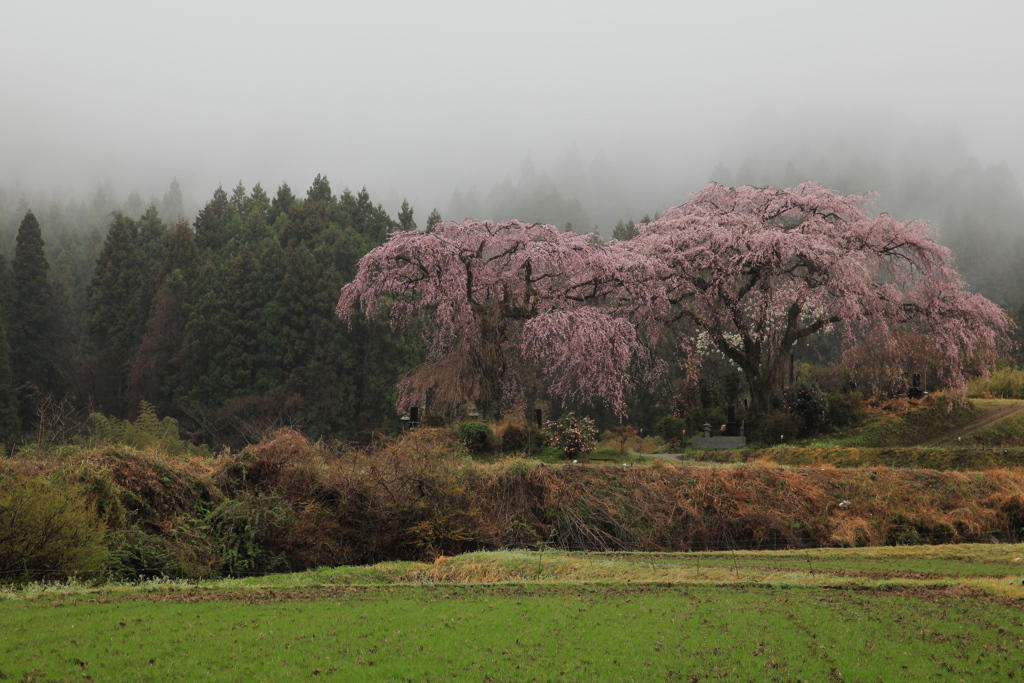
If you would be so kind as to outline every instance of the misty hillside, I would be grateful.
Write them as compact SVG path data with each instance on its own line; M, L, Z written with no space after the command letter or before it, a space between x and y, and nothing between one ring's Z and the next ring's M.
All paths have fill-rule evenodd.
M608 239L618 221L638 220L684 202L707 181L736 185L792 187L809 180L844 193L877 194L876 211L889 213L902 220L923 219L934 225L940 241L954 250L959 270L978 291L1011 310L1024 303L1024 280L1017 274L1024 259L1024 191L1005 163L983 166L969 150L955 129L922 127L884 117L868 126L849 129L832 128L813 133L806 131L760 144L761 150L738 155L732 167L724 162L705 170L699 180L691 180L692 172L680 170L657 178L638 168L634 174L611 168L603 152L586 162L575 147L567 148L549 170L538 170L528 155L515 184L509 177L485 193L475 186L466 192L456 187L443 218L457 220L466 217L500 220L511 218L553 224L563 229L570 223L576 232L597 231Z
M1018 273L1024 260L1024 191L1005 163L982 166L953 130L903 132L906 136L888 140L861 139L855 144L848 140L807 140L800 148L772 157L753 155L744 158L733 175L726 166L718 166L709 179L728 185L792 187L808 179L845 193L877 193L876 211L889 213L901 220L922 219L932 223L938 232L939 240L954 251L958 269L981 294L1012 310L1024 303L1024 283Z
M609 239L616 223L638 220L682 203L709 180L726 185L791 187L808 180L847 193L877 193L876 210L904 219L922 218L936 226L940 240L955 251L958 268L978 291L1011 310L1024 303L1024 284L1017 272L1024 253L1024 191L1005 163L982 165L954 128L921 126L882 115L869 121L804 129L773 138L748 134L748 150L739 154L723 146L723 158L733 160L697 170L691 160L681 160L675 169L661 163L663 173L652 172L652 164L618 150L614 159L601 150L587 158L575 144L563 149L547 167L539 167L528 153L518 171L489 186L453 187L446 202L413 206L422 224L430 210L438 208L443 219L513 219L550 224L580 232L596 231ZM0 251L11 257L18 222L30 206L40 218L48 255L65 278L89 279L89 267L80 265L74 274L65 272L73 250L95 255L114 210L139 217L151 203L169 224L183 217L193 222L210 188L191 188L186 195L176 179L162 191L150 192L145 200L137 189L121 197L109 182L97 184L90 196L64 195L54 189L30 190L0 183ZM396 218L403 193L391 191L384 207ZM407 197L418 194L414 186Z

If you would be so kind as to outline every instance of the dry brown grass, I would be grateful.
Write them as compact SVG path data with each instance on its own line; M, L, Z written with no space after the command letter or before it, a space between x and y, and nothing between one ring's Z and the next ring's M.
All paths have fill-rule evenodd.
M504 462L481 469L485 476L476 494L488 537L494 547L502 547L502 531L516 523L528 525L540 537L561 548L581 550L666 550L794 547L906 543L988 541L991 537L1016 538L1021 529L1020 496L1023 473L1006 470L983 473L936 472L875 468L851 471L829 468L796 470L760 464L728 468L689 466L636 467L538 465L528 468Z
M550 465L513 457L487 464L469 460L444 429L421 429L404 439L382 443L373 450L326 453L293 432L282 432L232 459L249 462L241 480L280 493L330 518L309 527L308 544L327 534L336 539L336 558L348 562L373 562L385 559L436 557L474 549L546 545L573 550L659 550L777 548L983 541L1018 538L1024 524L1024 472L1003 469L981 473L875 468L841 469L830 467L792 469L759 462L731 468L661 464L645 467ZM214 479L230 490L227 472L239 472L225 459Z
M653 551L755 549L1020 540L1024 525L1024 471L1005 469L969 472L875 468L787 468L760 462L728 467L659 463L647 466L545 464L515 457L487 463L471 460L446 429L422 428L399 440L384 440L367 450L337 450L309 441L296 431L282 430L255 446L211 460L143 454L122 448L88 452L74 461L27 459L2 463L32 476L64 477L89 493L114 527L145 523L147 532L165 538L176 561L197 576L215 573L218 560L210 551L219 540L202 536L200 502L208 500L208 508L236 499L257 513L273 508L273 520L259 537L269 553L294 570L327 565L372 563L396 559L431 559L477 549L549 546L569 550L620 550Z

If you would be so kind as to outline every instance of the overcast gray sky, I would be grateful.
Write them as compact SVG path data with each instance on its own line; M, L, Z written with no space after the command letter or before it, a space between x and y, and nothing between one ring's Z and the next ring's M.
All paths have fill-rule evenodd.
M527 152L541 168L553 164L570 144L587 160L602 152L615 163L657 174L678 174L681 188L722 160L733 163L757 141L795 134L815 121L857 121L883 115L926 126L955 126L982 163L1008 161L1019 181L1024 174L1024 2L799 1L699 2L372 1L94 1L0 0L0 180L38 188L65 188L87 193L97 181L110 179L121 190L162 191L174 176L203 201L217 184L262 183L270 192L283 180L302 192L317 172L327 173L335 188L368 186L379 197L396 192L413 200L420 216L447 199L454 185L487 187L519 169Z

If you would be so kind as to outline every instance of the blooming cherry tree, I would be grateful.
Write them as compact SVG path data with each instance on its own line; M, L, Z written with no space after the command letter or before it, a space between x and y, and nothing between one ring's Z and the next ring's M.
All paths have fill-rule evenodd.
M690 324L697 335L687 349L692 357L704 347L718 351L742 369L749 387L755 413L764 409L771 394L778 389L791 350L799 340L831 329L840 330L849 349L860 335L870 332L894 347L909 327L927 332L920 338L935 356L945 359L951 384L963 384L965 369L986 367L1013 324L998 306L969 290L952 266L951 252L936 242L929 226L921 221L898 221L886 214L874 217L869 211L873 196L842 195L809 182L794 189L708 186L689 202L640 227L639 235L621 245L633 255L636 277L624 281L634 320L650 325Z
M431 232L399 232L362 258L356 278L343 288L336 312L342 317L387 311L397 329L416 319L425 325L429 350L427 361L402 379L400 405L421 405L429 393L434 404L451 407L473 402L491 415L522 400L527 375L536 367L554 395L584 401L602 397L622 415L636 367L658 370L646 348L665 330L680 325L694 334L685 345L686 366L695 373L700 355L714 349L737 365L745 375L756 413L764 410L772 393L778 390L790 352L799 340L831 330L839 330L849 350L865 335L885 345L895 366L912 354L900 345L916 338L914 353L941 359L951 385L963 385L966 372L988 367L1013 323L998 306L969 290L952 266L952 256L923 221L902 221L868 212L874 197L840 194L808 182L794 189L708 186L687 203L642 226L634 239L602 245L591 236L558 232L554 227L513 221L441 223Z
M371 315L388 310L393 327L402 328L416 318L427 329L428 359L401 380L399 406L422 404L429 393L433 405L452 407L474 402L488 415L522 401L527 371L536 363L554 395L586 401L601 397L621 413L633 381L629 371L636 358L647 354L632 323L625 319L626 309L614 305L624 277L632 277L633 256L620 247L601 247L592 236L561 233L551 225L466 220L461 223L438 223L431 232L397 232L361 260L356 278L343 288L336 312L345 320L360 310Z

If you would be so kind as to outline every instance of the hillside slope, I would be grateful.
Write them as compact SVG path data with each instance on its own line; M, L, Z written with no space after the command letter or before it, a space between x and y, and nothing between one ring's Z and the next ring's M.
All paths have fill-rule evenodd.
M934 438L924 441L918 445L929 447L968 445L1022 445L1024 441L1024 400L1008 399L974 399L973 402L977 408L977 417L969 422ZM1023 429L1015 429L1018 425Z

